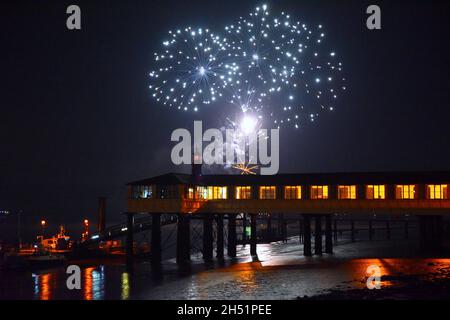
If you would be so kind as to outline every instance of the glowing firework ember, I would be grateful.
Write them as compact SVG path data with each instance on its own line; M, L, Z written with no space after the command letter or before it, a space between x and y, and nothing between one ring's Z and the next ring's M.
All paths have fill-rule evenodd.
M236 106L244 113L250 112L261 121L268 121L276 126L287 125L297 128L303 123L315 120L321 112L334 110L336 100L345 88L341 62L337 61L337 56L334 50L326 45L326 35L321 25L310 27L303 23L293 20L291 16L283 12L278 16L271 15L266 5L258 7L246 17L242 17L235 23L225 27L223 36L213 33L208 30L188 28L169 32L169 38L163 42L164 50L160 53L155 53L155 63L158 69L151 73L153 96L158 102L184 110L198 111L201 105L217 104L221 106Z
M248 114L242 118L239 123L236 122L228 118L226 119L227 123L223 130L229 129L233 129L233 134L230 135L226 141L227 148L234 151L238 157L244 157L248 156L248 159L245 159L246 163L253 163L257 160L250 155L247 151L248 146L252 143L256 143L259 138L266 138L266 134L261 130L261 124L258 119ZM246 164L240 164L230 166L235 169L242 170L248 167ZM252 170L257 168L255 166Z
M241 175L257 175L256 170L258 170L259 166L257 165L242 164L238 164L236 165L232 165L232 169L233 168L239 171Z
M257 121L256 119L249 116L245 116L242 120L240 125L241 129L241 130L245 135L249 135L249 134L257 129Z

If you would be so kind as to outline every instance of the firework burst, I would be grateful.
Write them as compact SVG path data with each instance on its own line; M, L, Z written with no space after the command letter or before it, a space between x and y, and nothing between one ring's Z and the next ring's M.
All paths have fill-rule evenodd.
M188 27L182 30L170 31L168 38L163 43L163 51L154 54L155 70L150 73L152 95L157 102L186 111L199 111L201 106L210 105L229 108L231 114L233 105L244 114L249 113L257 117L259 121L272 124L278 127L288 125L297 128L303 123L314 121L322 112L334 110L337 99L345 88L345 80L342 76L342 63L338 61L336 52L327 45L326 36L322 25L310 27L304 23L294 20L290 15L283 12L277 16L271 14L267 6L263 5L257 8L247 16L239 18L236 23L225 26L223 35L213 33L208 29L196 29Z
M303 121L313 121L324 110L332 111L339 94L345 88L341 74L343 63L336 61L336 53L325 45L325 34L321 25L311 28L299 21L293 21L289 14L282 12L279 17L271 15L267 7L264 5L257 8L246 17L241 17L236 23L224 27L227 35L227 58L236 62L240 71L234 86L234 93L232 97L232 102L240 106L244 112L251 110L257 113L260 119L268 119L278 126L285 124L291 124L297 128Z
M224 72L224 66L223 57L227 50L224 44L225 39L219 35L213 33L208 29L199 28L195 29L189 27L182 30L169 31L168 39L163 41L163 51L154 54L154 64L156 69L150 73L152 96L157 102L185 111L198 111L201 105L208 105L223 97L223 81L219 78Z

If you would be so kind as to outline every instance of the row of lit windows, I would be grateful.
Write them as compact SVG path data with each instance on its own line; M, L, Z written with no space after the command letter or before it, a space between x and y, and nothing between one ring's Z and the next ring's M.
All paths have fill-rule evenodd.
M227 186L198 186L194 195L194 188L188 188L188 198L193 200L193 198L209 200L220 199L227 199ZM440 185L427 185L427 199L448 199L448 184ZM395 185L395 199L416 199L416 185ZM386 199L386 185L366 185L366 199ZM338 185L338 199L357 199L357 185ZM310 199L329 199L329 186L325 185L315 185L310 187ZM284 186L284 199L302 199L302 186ZM277 190L275 186L259 186L259 199L276 199ZM235 199L252 199L252 186L237 186L235 189Z
M194 188L188 188L187 196L190 200L195 198L208 200L219 199L228 199L227 186L197 186L194 193ZM435 185L426 185L426 199L448 199L448 184L439 184ZM416 185L395 185L395 199L416 199ZM386 199L386 185L366 185L366 199ZM338 185L338 199L357 199L357 185ZM315 186L310 186L310 199L329 199L329 186L325 185L317 185ZM153 198L154 191L152 186L134 186L132 198L139 199ZM302 186L284 186L284 199L302 199ZM158 188L157 198L178 198L178 189L174 186L166 186ZM259 189L259 199L277 199L276 195L277 191L275 186L261 186ZM252 186L237 186L235 189L235 199L252 199Z

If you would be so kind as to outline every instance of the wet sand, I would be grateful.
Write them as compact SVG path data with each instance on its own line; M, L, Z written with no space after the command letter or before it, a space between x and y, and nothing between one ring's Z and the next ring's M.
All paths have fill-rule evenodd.
M366 294L375 298L390 298L392 290L401 290L407 284L418 283L417 287L422 287L421 295L433 298L434 286L442 286L442 292L448 287L447 283L450 279L450 259L440 257L434 258L409 258L410 253L416 254L411 242L403 240L350 243L343 243L336 247L333 255L314 256L306 258L299 254L298 238L291 238L287 244L277 243L258 245L258 261L253 261L248 256L248 248L239 250L239 263L219 268L202 271L172 283L167 283L139 296L140 299L247 299L251 300L266 299L293 299L317 297L316 299L357 298L357 291L362 299ZM369 290L366 286L366 281L369 275L366 271L369 265L379 266L381 271L381 290ZM384 251L384 258L371 258ZM434 284L429 288L423 285L427 282ZM405 291L404 299L408 299L408 291ZM438 295L436 299L441 299L443 295Z
M150 263L139 263L132 274L128 273L122 263L99 264L94 262L82 266L82 290L68 290L65 284L67 277L64 268L34 272L0 274L0 299L83 299L87 300L120 299L243 299L251 300L272 299L449 299L450 265L450 256L443 255L420 258L415 241L400 239L352 242L342 239L334 249L334 255L324 254L320 256L304 257L297 237L290 237L287 243L278 242L258 245L258 258L249 256L249 246L238 246L238 256L235 260L216 261L211 264L204 264L200 254L193 255L190 269L179 269L172 258L163 262L162 273L151 272ZM381 271L381 290L370 290L366 288L367 267L371 265L379 266Z

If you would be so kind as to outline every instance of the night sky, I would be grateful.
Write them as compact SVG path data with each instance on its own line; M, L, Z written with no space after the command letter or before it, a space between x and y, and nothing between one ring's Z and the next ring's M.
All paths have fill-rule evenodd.
M29 229L27 235L34 235L41 218L46 218L51 226L65 224L71 232L78 232L82 219L88 218L96 222L97 196L108 196L107 224L122 221L125 208L125 184L130 181L174 171L188 172L189 168L176 168L170 162L170 134L177 127L193 128L193 120L204 120L204 127L215 127L227 114L226 108L214 107L195 115L171 110L155 103L148 88L153 52L159 48L169 29L197 26L219 30L264 2L239 0L215 1L80 1L3 1L0 16L1 51L0 176L0 209L23 210L22 218ZM344 65L344 74L347 79L347 93L340 98L335 111L298 130L281 129L280 172L384 171L389 170L450 170L449 126L450 76L450 3L442 1L296 1L266 1L273 11L288 11L292 16L309 24L323 24L329 38ZM366 9L369 4L378 4L382 11L382 30L370 31L365 27ZM66 30L66 7L71 4L80 5L82 12L82 31ZM0 221L0 232L4 234L14 220L14 216Z

